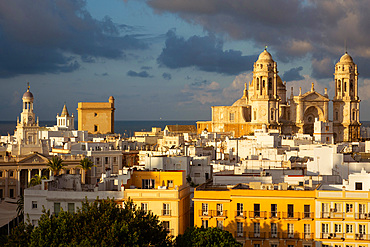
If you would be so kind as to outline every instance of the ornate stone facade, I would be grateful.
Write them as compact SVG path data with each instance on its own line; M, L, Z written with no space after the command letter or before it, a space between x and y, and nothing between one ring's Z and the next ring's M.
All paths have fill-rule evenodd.
M313 83L310 91L302 94L301 89L298 96L293 96L293 87L288 100L286 94L286 83L282 81L278 74L277 65L269 52L265 49L259 56L254 65L252 82L246 83L243 96L239 99L231 106L212 106L212 120L197 122L198 134L205 129L216 132L230 132L236 137L252 134L255 129L261 129L263 124L266 124L269 129L279 129L281 133L287 135L297 133L313 134L315 117L324 122L329 122L329 99L326 87L324 96L316 91ZM334 129L336 141L353 141L358 139L360 126L359 119L359 100L357 94L357 67L353 62L352 58L346 53L340 60L336 66L335 71L336 95L333 100L334 112Z

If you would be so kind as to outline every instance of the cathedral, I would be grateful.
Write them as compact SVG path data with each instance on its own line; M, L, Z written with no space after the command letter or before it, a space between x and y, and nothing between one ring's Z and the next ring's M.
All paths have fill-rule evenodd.
M236 137L252 134L255 129L261 129L264 123L269 129L279 129L281 134L286 135L290 135L298 133L309 134L313 135L315 118L323 122L329 122L329 104L330 100L326 88L324 94L321 94L315 90L313 82L310 91L303 93L300 87L299 96L293 96L293 87L289 96L287 98L287 92L286 83L282 81L278 74L277 64L272 58L271 54L265 49L259 56L257 61L254 64L252 81L245 84L243 96L230 106L212 106L212 121L201 121L197 122L197 128L199 133L204 130L215 132L230 132ZM360 137L359 107L358 86L358 77L357 66L353 61L352 57L346 52L335 66L334 80L335 86L335 95L333 99L333 126L335 142L350 141L357 141Z

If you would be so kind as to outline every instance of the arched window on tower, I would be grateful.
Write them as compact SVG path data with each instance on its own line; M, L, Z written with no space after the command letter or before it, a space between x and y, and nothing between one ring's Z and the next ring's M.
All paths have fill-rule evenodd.
M347 90L347 84L348 83L344 82L344 92L348 91Z
M262 87L265 88L265 80L263 80Z
M255 90L259 90L259 78L257 78L257 89Z
M353 80L350 80L350 92L353 92Z
M342 71L344 71L345 66L342 66Z
M352 116L352 120L355 121L356 119L356 115L355 111L353 111Z
M268 90L272 90L272 78L269 78L268 83Z

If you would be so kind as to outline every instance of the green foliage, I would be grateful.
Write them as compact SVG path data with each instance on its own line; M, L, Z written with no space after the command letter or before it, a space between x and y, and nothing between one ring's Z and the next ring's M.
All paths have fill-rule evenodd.
M42 183L41 180L43 179L47 179L47 177L45 176L40 177L38 174L35 174L31 179L29 183L28 187L31 187Z
M48 168L54 172L54 175L57 175L59 171L65 167L65 163L64 165L63 162L62 158L61 158L57 156L54 156L50 159L49 160L47 166L50 167Z
M22 222L16 227L12 229L11 234L7 237L6 242L4 245L5 246L21 246L19 247L27 246L29 245L31 233L33 229L33 226L29 223L24 223Z
M131 201L125 202L123 209L112 200L103 200L90 203L84 202L81 208L75 213L70 213L62 210L57 217L50 214L50 211L45 211L38 222L38 226L31 231L24 230L33 227L28 224L13 231L9 239L8 246L17 246L14 241L18 238L17 235L22 229L24 233L18 241L23 243L18 246L131 246L171 246L172 242L166 231L156 216L151 213L148 214L139 208Z
M22 194L17 201L17 216L23 216L24 212L24 198Z
M203 228L193 227L187 229L184 234L177 237L175 241L175 247L215 247L238 246L242 247L242 244L236 241L233 237L231 233L227 231L212 227L208 228Z
M88 158L86 157L80 160L80 167L85 171L92 170L90 169L96 165L93 165L93 162Z

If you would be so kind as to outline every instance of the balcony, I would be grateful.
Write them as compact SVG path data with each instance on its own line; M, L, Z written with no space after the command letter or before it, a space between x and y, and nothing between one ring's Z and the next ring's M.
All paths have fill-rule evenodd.
M236 212L235 210L235 217L242 218L246 218L247 216L247 211L241 211L237 210Z
M254 219L266 219L268 215L269 214L265 211L249 211L249 218Z
M300 233L284 233L286 232L282 233L282 239L300 239L299 234Z
M251 239L265 239L267 235L265 232L249 232L248 234L248 238Z
M280 237L279 238L279 233L277 232L270 232L269 234L269 238L272 239L279 239Z
M282 212L282 218L285 219L289 219L296 220L300 219L300 213L296 212Z
M235 237L237 240L240 239L245 239L246 237L246 232L244 231L236 231L235 233Z
M338 212L334 211L330 213L330 218L335 219L344 219L345 217L345 213L343 212Z
M272 210L269 214L269 217L273 219L276 218L276 219L281 218L281 212L273 211Z
M355 239L358 240L370 240L370 234L366 234L356 233L355 235Z
M314 234L312 233L302 233L301 235L301 239L308 240L313 240L314 238Z
M356 213L355 215L355 219L370 219L370 213Z
M162 210L162 216L171 216L171 210Z
M300 218L305 219L310 219L310 220L314 219L314 213L310 212L304 212L303 214L302 212L302 217Z
M205 211L203 210L199 210L199 216L202 217L222 217L226 218L227 216L227 210L220 211L218 210L209 210Z

